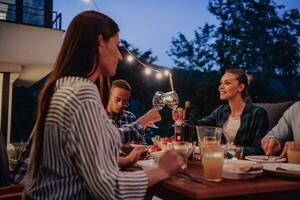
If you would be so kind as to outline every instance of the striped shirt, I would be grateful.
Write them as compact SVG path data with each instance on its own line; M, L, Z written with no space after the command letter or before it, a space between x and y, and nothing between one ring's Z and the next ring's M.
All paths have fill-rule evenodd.
M122 143L125 144L131 141L133 141L141 143L146 143L144 136L144 131L142 126L137 120L135 115L129 111L123 110L120 114L112 116L109 116L109 117L115 125L115 126L119 128Z
M41 164L36 176L33 177L31 171L31 162L24 182L25 188L24 193L24 197L30 199L143 199L147 189L148 181L147 177L143 171L129 172L121 172L117 164L120 145L120 135L116 127L111 123L101 102L98 90L95 84L87 79L76 77L65 77L57 80L54 91L47 114L44 127L44 135Z

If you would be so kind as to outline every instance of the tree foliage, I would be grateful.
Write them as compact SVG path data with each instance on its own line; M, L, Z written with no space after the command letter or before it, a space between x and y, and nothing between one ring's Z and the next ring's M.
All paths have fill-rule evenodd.
M284 6L278 6L271 0L242 0L238 1L232 0L210 0L208 10L219 20L219 25L215 27L212 25L206 24L195 31L195 38L189 41L184 35L180 33L177 38L172 38L172 46L169 54L178 66L187 69L210 69L213 67L223 72L227 69L234 68L240 68L251 73L262 72L271 76L280 75L292 77L297 74L297 64L299 61L299 44L298 40L300 28L300 15L297 9L285 11L280 15Z
M298 9L284 10L284 6L275 4L273 0L209 0L208 10L218 19L218 25L212 25L206 24L194 31L194 38L189 40L181 32L176 38L172 38L172 45L168 54L180 68L188 70L198 70L202 71L219 70L221 75L226 69L239 68L254 76L254 80L251 93L253 101L260 102L275 102L287 100L294 100L300 97L300 85L298 64L300 61L299 30L300 32L300 15ZM208 102L217 102L217 99L208 99ZM191 81L190 85L195 84L196 79ZM193 99L197 103L201 99ZM201 87L197 90L204 90Z

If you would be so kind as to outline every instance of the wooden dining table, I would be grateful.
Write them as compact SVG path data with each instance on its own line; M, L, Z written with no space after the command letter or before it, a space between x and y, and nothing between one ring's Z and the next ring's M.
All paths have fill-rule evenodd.
M190 178L181 174L178 174L158 184L150 189L151 193L163 199L177 200L190 199L255 199L269 199L273 200L280 199L300 199L300 180L277 177L271 174L263 173L262 175L250 180L234 180L224 179L220 182L212 182L204 180L200 183L194 181ZM192 161L188 161L188 166L186 170L188 173L194 176L200 177L201 181L203 178L203 168L200 161Z
M191 175L199 177L202 182L203 183L195 182L190 178L179 173L149 189L150 193L163 199L170 200L206 199L229 199L264 200L289 199L287 200L299 199L300 195L300 179L290 179L278 177L266 173L259 177L248 180L234 180L224 179L220 182L215 182L205 181L203 177L203 168L200 161L189 160L187 169L184 169ZM21 199L22 193L24 186L22 185L12 185L8 186L0 187L0 199ZM133 167L131 168L125 170L130 171L142 170L138 167Z

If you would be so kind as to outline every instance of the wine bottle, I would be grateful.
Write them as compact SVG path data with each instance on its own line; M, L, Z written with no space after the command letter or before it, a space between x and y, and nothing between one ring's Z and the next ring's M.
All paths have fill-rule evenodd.
M184 110L185 110L184 114L184 118L182 126L182 140L185 141L192 143L194 142L194 132L192 123L190 119L191 119L190 112L190 101L185 101L185 106Z

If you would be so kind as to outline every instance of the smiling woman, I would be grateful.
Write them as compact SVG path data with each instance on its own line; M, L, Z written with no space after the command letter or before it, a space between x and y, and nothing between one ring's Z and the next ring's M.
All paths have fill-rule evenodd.
M249 102L247 96L248 82L247 75L242 70L232 69L231 70L227 70L221 79L219 89L220 95L220 99L229 102L225 105L222 105L212 112L212 114L196 122L199 125L223 127L222 143L226 143L229 145L243 146L243 156L254 154L264 154L260 146L260 139L268 132L268 121L266 111L262 108L255 106Z

